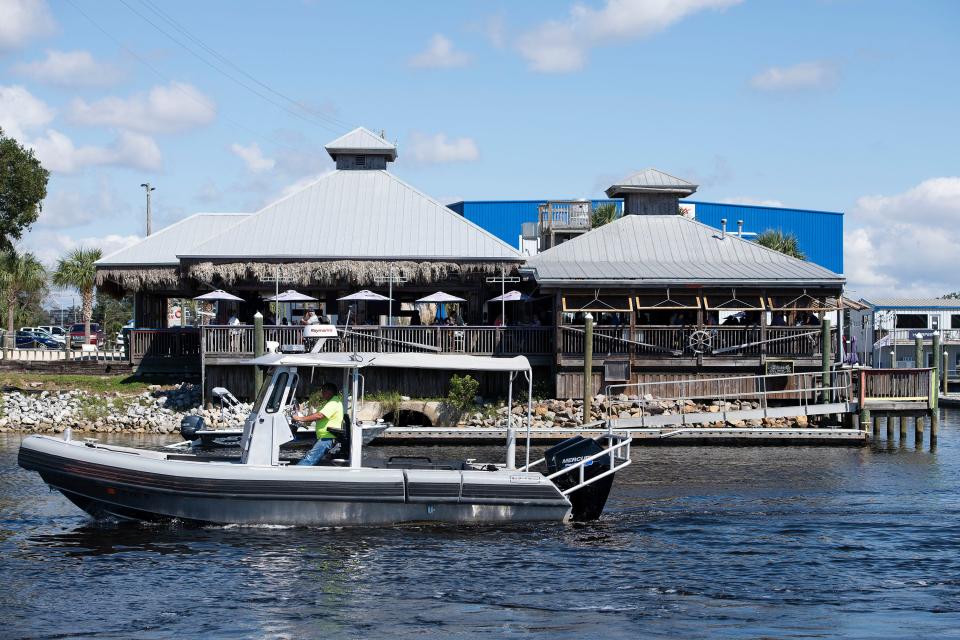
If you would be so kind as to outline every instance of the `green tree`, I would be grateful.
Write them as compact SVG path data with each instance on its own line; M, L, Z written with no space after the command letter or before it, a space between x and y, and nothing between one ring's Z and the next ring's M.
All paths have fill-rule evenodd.
M32 253L19 253L13 247L2 251L0 255L0 286L7 315L7 332L12 335L15 331L15 317L18 310L25 307L24 303L30 298L38 299L46 287L46 272L43 266Z
M92 319L96 273L95 262L102 257L102 251L98 249L87 249L79 247L68 254L65 258L61 258L58 262L56 270L51 279L56 286L76 288L80 293L82 304L82 313L84 320L84 344L89 343L90 325Z
M607 203L599 206L594 209L591 219L591 227L596 228L612 222L617 219L620 215L616 205L611 203Z
M802 260L806 260L806 256L799 247L799 242L795 235L791 234L784 234L781 230L769 229L757 235L756 243L762 246L775 250L788 256Z
M13 243L21 238L24 230L28 229L39 215L41 203L46 196L49 171L44 169L32 150L26 149L14 139L6 136L0 128L0 250L13 250Z
M126 322L132 318L133 312L133 299L131 295L118 300L97 290L92 317L94 321L100 324L107 338L112 338L120 331Z

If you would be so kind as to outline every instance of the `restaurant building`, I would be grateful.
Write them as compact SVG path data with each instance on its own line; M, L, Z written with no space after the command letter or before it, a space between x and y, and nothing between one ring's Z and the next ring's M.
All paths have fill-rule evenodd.
M540 208L536 232L541 250L532 258L393 175L386 167L397 159L396 146L361 127L325 146L337 168L299 191L250 214L196 214L98 262L98 286L114 295L135 295L135 327L128 352L133 365L142 369L169 368L203 372L206 387L221 383L241 395L250 395L248 368L239 364L253 353L253 314L267 315L266 340L282 344L303 342L300 328L283 324L282 313L295 323L307 308L342 327L349 316L351 337L328 345L325 349L397 350L528 356L558 397L578 397L582 392L583 319L588 312L596 316L594 386L641 379L646 375L730 374L763 371L771 360L787 361L799 370L818 364L820 319L837 310L844 278L811 262L793 259L677 213L679 199L693 194L697 186L653 169L630 176L607 189L608 198L623 201L624 216L596 229L582 202L554 202ZM242 324L226 328L223 310L204 327L166 327L169 300L194 297L220 288L243 299L230 309ZM367 389L390 386L410 395L443 395L447 377L433 373L404 376L404 380L367 381ZM266 298L288 288L317 299L307 305L273 310ZM417 300L440 290L465 300L452 309L416 304ZM364 288L392 298L392 302L347 303L339 299ZM453 314L457 321L428 327L434 317ZM490 301L511 290L506 301Z

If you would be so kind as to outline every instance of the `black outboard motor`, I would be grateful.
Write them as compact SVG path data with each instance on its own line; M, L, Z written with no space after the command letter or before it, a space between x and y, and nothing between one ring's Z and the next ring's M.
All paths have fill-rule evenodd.
M544 454L548 475L573 465L590 456L602 452L603 448L596 440L582 437L578 435L563 441L546 450ZM595 520L600 517L612 486L614 474L611 474L568 495L572 505L572 520L577 521ZM598 476L610 469L609 457L602 457L589 462L584 468L584 480ZM580 470L573 470L552 480L562 490L567 490L580 482Z
M205 429L205 422L202 417L194 415L188 415L181 420L180 427L180 432L183 438L188 441L192 441L198 438L197 432Z

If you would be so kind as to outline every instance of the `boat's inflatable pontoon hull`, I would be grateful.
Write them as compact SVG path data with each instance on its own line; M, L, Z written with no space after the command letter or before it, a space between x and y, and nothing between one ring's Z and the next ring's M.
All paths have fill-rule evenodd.
M550 481L540 474L511 471L441 471L361 468L287 467L259 467L228 463L190 462L166 459L165 454L61 440L43 436L30 436L23 441L19 455L20 467L38 472L43 480L92 516L149 521L177 521L196 524L264 524L306 526L379 526L423 522L477 524L541 521L565 521L570 518L571 504Z

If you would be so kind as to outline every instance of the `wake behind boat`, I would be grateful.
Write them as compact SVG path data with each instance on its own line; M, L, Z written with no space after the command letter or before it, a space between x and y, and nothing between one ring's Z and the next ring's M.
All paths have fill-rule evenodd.
M272 378L263 388L243 426L239 458L212 458L181 451L155 451L38 435L25 438L19 451L19 466L39 473L43 480L92 516L147 521L179 520L186 523L303 525L308 526L375 526L425 522L474 524L595 519L601 515L616 471L630 464L630 437L610 431L597 440L576 436L550 448L542 459L530 461L530 426L532 418L532 368L525 357L502 358L414 353L271 353L248 362L252 365L273 368ZM364 427L356 418L360 370L373 367L501 372L509 376L508 402L512 405L513 380L522 372L528 384L525 464L516 466L516 431L510 422L504 462L444 461L398 456L382 461L364 460ZM300 368L341 369L344 381L345 437L342 456L313 467L292 465L280 457L280 447L295 437L286 410L295 403Z

